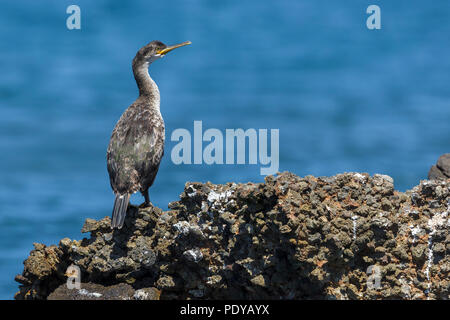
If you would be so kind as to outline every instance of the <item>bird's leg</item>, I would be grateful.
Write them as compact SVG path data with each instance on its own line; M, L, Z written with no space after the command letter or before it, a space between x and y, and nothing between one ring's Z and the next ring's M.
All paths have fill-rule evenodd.
M142 192L142 193L144 197L145 201L140 207L144 208L147 207L151 206L151 203L150 202L148 189Z

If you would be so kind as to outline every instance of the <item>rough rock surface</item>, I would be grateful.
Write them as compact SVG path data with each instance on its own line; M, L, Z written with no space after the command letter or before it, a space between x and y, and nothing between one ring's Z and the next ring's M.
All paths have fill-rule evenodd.
M450 153L449 153L442 155L438 160L436 164L432 166L428 174L428 179L446 179L450 178Z
M160 291L155 288L145 288L136 290L128 284L124 283L108 286L104 286L99 284L89 283L84 283L78 288L70 289L64 284L60 286L47 297L48 300L159 300Z
M423 181L411 190L404 193L395 191L392 178L382 175L347 173L329 177L299 176L286 172L275 176L268 176L264 183L215 185L210 183L187 183L180 200L169 204L170 210L165 212L155 207L140 209L130 205L123 229L111 231L109 216L99 221L87 219L82 230L91 236L80 241L64 238L57 247L37 244L24 264L23 273L15 278L21 285L16 299L218 299L449 299L450 295L450 221L450 179ZM81 295L78 289L67 289L65 271L71 265L79 266L81 276Z

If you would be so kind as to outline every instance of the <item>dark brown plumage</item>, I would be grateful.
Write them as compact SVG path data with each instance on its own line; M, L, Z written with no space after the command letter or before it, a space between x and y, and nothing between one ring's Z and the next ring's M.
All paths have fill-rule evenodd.
M161 159L164 153L165 128L163 119L160 112L160 94L156 84L149 75L148 68L151 63L172 50L191 43L187 42L169 47L159 41L152 41L137 52L132 64L134 76L139 89L139 96L134 103L127 108L117 123L112 133L107 152L107 168L109 173L111 186L115 195L115 199L112 217L111 227L120 229L123 225L129 200L131 194L140 191L145 199L144 205L150 205L148 190L152 185L158 171Z

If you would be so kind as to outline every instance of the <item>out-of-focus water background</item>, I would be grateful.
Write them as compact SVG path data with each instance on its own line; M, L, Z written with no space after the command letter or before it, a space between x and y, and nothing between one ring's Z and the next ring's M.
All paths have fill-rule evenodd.
M156 38L169 44L190 40L192 45L175 51L151 66L150 73L159 86L161 94L161 111L166 123L166 154L155 183L150 192L152 202L163 209L181 193L186 181L236 182L263 181L259 165L174 165L170 159L170 152L176 143L170 141L170 133L177 128L193 129L193 120L202 120L204 128L280 129L280 171L289 170L301 176L310 174L320 176L352 171L388 174L394 178L396 189L403 191L411 188L427 176L428 170L441 154L450 152L450 4L449 0L343 1L326 0L228 1L190 0L168 1L47 0L33 1L1 0L0 12L0 298L11 299L17 290L14 275L23 271L23 262L35 242L54 244L64 237L82 239L80 231L85 218L103 218L111 213L113 198L106 169L105 153L112 129L123 111L138 96L131 69L131 60L141 46ZM366 9L371 3L381 6L381 30L368 31ZM68 30L66 8L73 3L81 7L81 30ZM143 198L134 195L132 202L139 204Z

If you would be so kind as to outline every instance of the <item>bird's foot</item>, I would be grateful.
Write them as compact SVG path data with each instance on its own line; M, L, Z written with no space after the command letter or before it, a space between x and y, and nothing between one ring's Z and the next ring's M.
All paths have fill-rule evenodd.
M142 203L140 206L139 204L139 208L145 208L152 207L152 204L149 202L146 202Z

